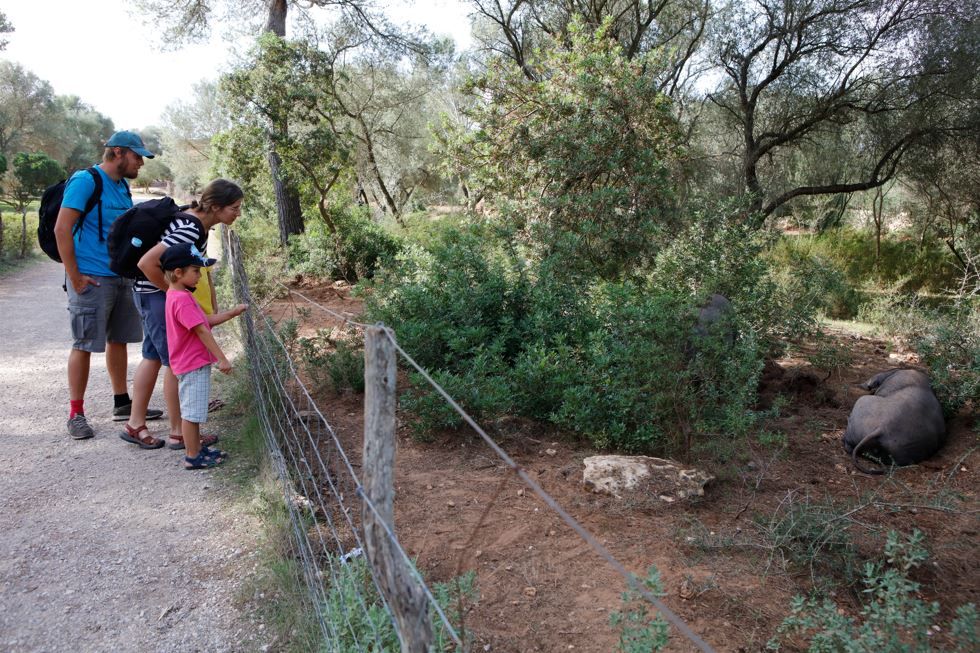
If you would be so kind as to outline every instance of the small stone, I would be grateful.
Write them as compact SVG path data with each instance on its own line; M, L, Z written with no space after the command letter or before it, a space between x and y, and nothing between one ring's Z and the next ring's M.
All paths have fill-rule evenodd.
M525 496L525 490L526 489L522 488L518 490L517 495L517 496L521 497Z
M536 588L534 587L528 586L530 587L526 587L522 590L524 595L532 598L536 596Z
M545 452L548 456L554 456L557 454L557 450L552 448L548 448Z
M456 504L452 501L448 501L447 503L447 507L453 508Z

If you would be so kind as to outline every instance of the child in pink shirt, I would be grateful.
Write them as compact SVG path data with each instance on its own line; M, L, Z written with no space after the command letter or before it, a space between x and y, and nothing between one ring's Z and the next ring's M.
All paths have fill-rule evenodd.
M211 327L227 321L243 313L247 307L243 304L232 309L211 315L206 315L192 294L201 276L201 268L215 264L215 259L206 259L192 243L182 243L167 248L159 259L169 286L166 297L165 318L171 369L178 379L182 420L181 429L186 450L185 469L201 469L213 467L223 462L228 457L224 452L200 445L200 425L207 421L211 365L217 363L219 371L228 374L233 369L211 333Z

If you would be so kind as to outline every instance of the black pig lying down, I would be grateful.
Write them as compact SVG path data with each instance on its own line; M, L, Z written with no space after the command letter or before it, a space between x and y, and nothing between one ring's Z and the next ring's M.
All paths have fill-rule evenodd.
M874 454L883 459L890 459L895 465L909 465L927 459L941 447L945 439L945 424L940 404L932 390L928 377L920 371L909 369L895 369L878 374L860 386L872 394L858 398L851 412L843 439L845 450L851 454L855 467L864 473L881 474L884 470L864 468L858 461L858 454Z

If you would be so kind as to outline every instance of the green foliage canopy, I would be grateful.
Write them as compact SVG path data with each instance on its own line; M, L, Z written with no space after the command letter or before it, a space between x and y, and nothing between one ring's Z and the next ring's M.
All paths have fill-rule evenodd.
M679 134L669 101L647 71L659 65L656 53L627 60L620 46L607 35L608 23L593 32L575 20L568 29L572 40L567 48L556 42L540 53L549 75L540 81L528 81L519 66L507 61L493 61L486 74L472 81L471 90L490 101L475 105L470 111L476 131L452 131L444 144L455 169L466 170L466 183L484 195L515 232L518 239L542 256L560 253L568 264L595 271L604 278L615 278L649 260L664 237L678 221L671 181L672 170L681 154L678 142Z
M27 153L21 152L16 154L13 160L13 175L16 182L11 190L11 194L17 205L18 210L23 210L31 200L39 198L45 188L64 177L65 172L61 165L43 153Z

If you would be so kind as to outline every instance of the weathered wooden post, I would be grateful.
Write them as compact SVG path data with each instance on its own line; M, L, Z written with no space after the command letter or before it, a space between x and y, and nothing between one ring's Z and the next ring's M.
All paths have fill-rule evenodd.
M365 369L364 440L362 478L365 500L375 507L376 513L366 504L362 508L366 554L394 617L403 653L428 653L433 641L427 601L421 586L413 575L407 562L389 539L388 532L394 533L393 505L394 495L393 487L396 420L396 354L393 341L382 325L365 329Z

